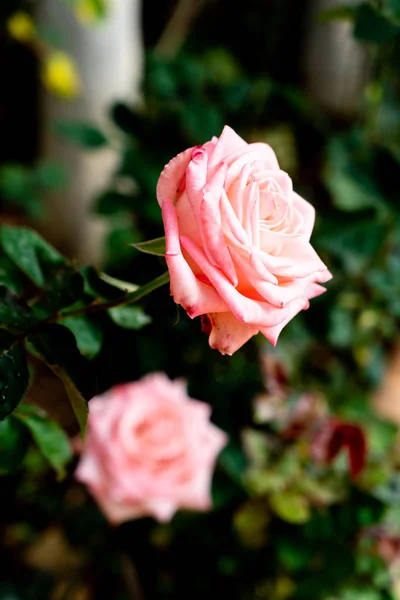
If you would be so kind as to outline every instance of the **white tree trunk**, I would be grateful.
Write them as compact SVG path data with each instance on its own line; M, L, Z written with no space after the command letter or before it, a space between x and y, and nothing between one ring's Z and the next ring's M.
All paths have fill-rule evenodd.
M316 18L318 13L344 4L339 0L313 0L309 16L309 30L306 38L304 63L307 89L314 100L324 108L344 116L350 116L357 112L360 107L361 96L369 71L369 63L366 49L354 39L352 33L353 23L348 21L336 21L325 23L318 22ZM361 0L347 0L346 4L358 5Z
M52 241L83 263L100 263L105 224L90 214L90 207L94 197L104 187L115 168L117 156L114 150L109 149L85 152L58 139L52 131L52 123L58 119L79 119L102 125L107 124L107 111L114 101L122 100L130 102L138 101L143 65L143 49L141 29L141 0L111 0L109 14L105 21L90 27L84 26L77 21L71 9L58 0L42 0L39 19L43 25L54 27L61 33L64 46L77 63L82 81L82 92L76 101L63 101L46 94L43 107L43 155L59 161L67 168L70 180L68 189L49 200L49 221L48 234Z

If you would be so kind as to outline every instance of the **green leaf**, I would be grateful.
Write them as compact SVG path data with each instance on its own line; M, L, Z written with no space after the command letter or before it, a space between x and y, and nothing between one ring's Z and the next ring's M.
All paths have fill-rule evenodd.
M205 70L205 75L210 81L219 85L229 86L230 91L233 85L239 82L242 83L243 73L239 64L229 50L221 47L208 50L203 55L202 60Z
M30 334L28 340L46 363L63 382L69 397L70 402L78 421L83 436L85 430L87 417L87 400L96 395L96 377L90 362L79 352L75 338L71 331L62 325L47 325L38 333Z
M56 250L49 245L34 231L30 229L15 227L7 227L3 226L0 230L0 242L5 253L33 283L40 287L44 285L46 281L46 267L51 266L57 266L68 262Z
M312 548L306 548L295 539L281 537L277 539L277 554L279 561L285 568L294 573L299 572L305 568L310 563L312 556Z
M221 452L218 459L218 464L223 470L235 483L241 487L243 486L243 474L246 467L246 459L240 446L231 441Z
M8 327L26 330L36 322L36 320L30 308L14 293L7 288L0 285L0 323Z
M22 274L16 266L5 254L0 257L0 285L4 286L8 288L12 291L17 294L22 294L25 288Z
M357 7L350 5L341 5L319 12L316 16L316 20L321 23L332 22L330 21L353 20L357 13Z
M326 176L325 181L328 188L333 197L334 204L342 211L354 211L365 210L365 208L382 206L382 200L372 181L359 172L339 172L332 170Z
M88 404L86 400L77 388L72 380L64 370L57 365L52 365L51 369L63 383L72 408L78 423L82 439L85 438L88 416Z
M162 101L176 98L178 91L178 84L176 76L173 69L173 64L162 59L155 53L149 55L147 62L147 80L149 88L149 91Z
M65 475L65 467L72 457L72 452L68 438L58 423L48 418L46 414L39 408L32 405L20 404L19 408L15 411L14 416L20 420L30 431L34 440L42 454L56 471L60 477Z
M342 211L350 212L364 210L371 207L376 209L384 207L384 202L373 180L359 168L348 165L341 169L338 165L331 164L325 176L325 182L329 190L332 195L334 204Z
M84 148L91 149L99 149L105 147L108 143L106 136L96 127L88 123L77 121L60 121L56 123L56 133L66 140L74 143Z
M335 136L329 141L327 149L327 163L324 175L325 183L332 195L334 203L340 210L349 211L355 211L364 210L371 207L378 209L384 207L384 201L375 182L370 175L370 166L368 162L364 164L357 160L357 155L362 147L363 142L355 136L344 135Z
M141 307L135 306L123 306L110 309L108 313L114 323L124 328L129 329L138 330L148 324L152 321L151 317L146 314Z
M165 256L166 252L166 242L165 237L161 237L152 240L140 243L130 244L138 250L145 253L154 255L159 256Z
M17 200L19 201L29 195L31 191L32 180L28 169L18 164L10 163L12 164L7 164L1 167L0 172L0 193L6 198L12 200Z
M35 176L39 185L45 188L52 190L58 190L65 186L67 179L67 175L65 170L63 166L57 163L49 162L42 162L36 167L35 172Z
M83 293L84 285L83 277L71 263L43 240L37 233L29 229L21 228L11 228L3 227L0 231L0 242L9 260L23 272L35 285L41 289L42 293L36 298L33 306L37 314L44 318L51 315L62 308L68 307L80 299Z
M384 3L384 10L387 15L388 13L388 16L398 20L400 19L400 0L385 0Z
M91 364L78 350L75 338L70 330L62 325L58 324L42 325L39 332L32 333L28 336L28 340L49 366L58 365L64 369L82 391L87 398L94 394L94 382L91 381L94 374Z
M64 264L51 268L46 268L47 275L45 284L41 288L41 296L32 306L36 312L40 314L42 318L50 317L59 310L69 307L77 302L82 298L84 289L84 280L81 274L72 266L68 264Z
M66 184L66 173L62 166L56 163L48 162L41 162L35 167L30 169L17 164L7 164L0 168L0 193L5 200L21 209L30 216L34 218L41 216L43 209L41 198L43 191L50 190L58 190Z
M250 467L245 474L245 478L246 488L250 490L252 494L259 496L283 490L286 486L287 482L287 478L279 469L267 468L260 469L262 468Z
M400 12L400 0L384 0L384 5L387 10L390 10L394 12Z
M78 348L82 354L88 358L94 358L101 350L103 336L102 331L94 322L89 320L89 318L81 316L83 317L79 317L67 318L63 320L63 325L69 329L74 335Z
M116 102L111 108L110 115L114 124L125 133L127 133L136 137L144 137L146 133L146 122L145 125L140 113L133 111L131 107L121 102Z
M272 495L269 500L271 507L280 518L289 523L296 524L304 524L310 519L311 513L309 505L305 497L293 492L287 491L283 491Z
M29 383L29 373L26 361L26 356L24 351L19 342L19 340L4 330L0 330L0 420L12 413L19 403L25 393Z
M325 234L318 234L318 247L327 249L336 256L340 257L346 270L355 273L360 272L365 266L367 261L378 252L384 242L387 232L387 228L384 224L372 221L366 218L358 219L353 221L348 218L346 224L343 224L343 220L338 221L332 220L326 223Z
M0 474L13 472L15 470L20 466L29 444L29 437L25 429L19 421L12 416L10 416L0 422Z
M354 313L347 309L338 305L334 305L331 310L329 316L329 329L328 338L330 343L333 347L342 348L350 347L354 344L355 330Z
M368 4L363 4L358 10L357 16L354 29L354 36L358 39L368 42L380 44L387 43L393 40L400 32L400 27L391 22L374 9Z

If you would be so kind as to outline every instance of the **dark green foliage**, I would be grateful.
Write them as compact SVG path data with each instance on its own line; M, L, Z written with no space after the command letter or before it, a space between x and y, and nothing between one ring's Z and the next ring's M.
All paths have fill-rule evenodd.
M397 426L379 420L370 405L375 388L381 382L400 327L400 76L400 0L384 0L340 5L316 17L318 22L352 21L353 35L370 52L372 68L355 120L324 114L302 88L301 50L306 3L289 0L208 2L180 54L166 58L150 49L174 3L144 2L144 16L147 51L142 104L137 110L122 100L109 110L120 150L118 164L108 185L93 201L93 211L105 219L110 231L106 244L106 275L91 267L80 268L50 247L32 230L3 227L0 232L0 418L0 453L4 538L11 546L2 553L0 599L47 598L63 589L67 597L88 585L95 598L141 598L167 600L218 596L241 600L396 600L394 573L380 556L378 540L400 544L400 489ZM292 176L295 189L316 206L317 219L312 243L334 274L326 293L286 327L275 350L262 339L252 340L232 357L224 357L209 348L198 319L192 320L172 302L166 285L145 298L142 305L129 305L150 290L145 285L165 269L163 230L155 189L161 169L175 154L219 134L224 124L232 125L247 141L265 141L275 148L281 165ZM41 359L62 382L83 436L90 398L117 383L134 380L152 371L165 371L172 377L185 377L191 396L211 403L213 421L230 435L230 443L220 456L213 481L213 512L202 514L180 511L169 525L143 519L110 529L94 503L70 477L56 485L47 464L63 475L72 453L58 425L39 409L21 402L27 388L32 356ZM50 163L30 169L11 163L0 168L1 203L36 217L42 192L62 185L62 171ZM352 479L345 443L334 459L319 463L313 456L314 437L331 416L361 428L367 442L366 467ZM26 562L26 553L40 536L55 530L61 531L76 562L63 573L41 571ZM75 121L59 123L57 129L64 139L88 151L105 148L109 138L93 124ZM10 0L0 8L2 17L12 9ZM308 405L303 421L299 407L306 397ZM54 589L67 578L71 587Z
M141 308L124 306L148 293L147 289L134 292L109 284L93 268L86 268L79 272L75 265L50 246L33 230L23 228L1 227L0 232L0 244L3 255L2 281L0 287L0 368L2 375L0 379L0 418L4 418L16 408L28 386L29 377L26 354L26 349L45 362L63 382L82 431L86 428L87 401L97 393L102 386L89 360L93 358L100 352L103 338L103 326L107 323L106 310L109 309L108 320L120 327L137 330L151 321ZM107 304L101 317L91 316L90 312L101 312L96 305L107 300L112 304ZM130 291L131 297L125 294Z
M14 410L20 401L28 386L29 376L25 354L21 346L21 340L5 331L0 328L0 419L2 419Z
M76 121L64 121L56 123L56 131L61 137L84 148L91 149L98 149L106 146L108 142L106 136L101 131L90 124Z

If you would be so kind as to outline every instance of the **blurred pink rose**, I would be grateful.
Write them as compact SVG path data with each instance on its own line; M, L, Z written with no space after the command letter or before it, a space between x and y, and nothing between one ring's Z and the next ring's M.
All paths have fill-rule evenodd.
M179 507L203 511L211 508L210 486L216 457L227 442L226 435L210 422L210 405L188 398L185 385L181 380L171 381L164 374L154 373L137 382L116 386L102 396L91 400L87 435L76 474L77 479L86 484L107 518L114 523L149 515L161 521L169 520Z
M251 337L260 331L274 346L282 329L299 311L308 308L309 300L326 290L318 284L330 280L331 275L309 242L314 223L314 208L293 191L291 178L280 169L274 151L264 143L248 144L226 125L221 135L200 147L189 148L170 161L161 174L157 187L157 197L162 209L167 248L166 255L171 281L171 292L175 301L183 306L191 318L202 316L203 331L209 334L209 345L224 354L232 354Z

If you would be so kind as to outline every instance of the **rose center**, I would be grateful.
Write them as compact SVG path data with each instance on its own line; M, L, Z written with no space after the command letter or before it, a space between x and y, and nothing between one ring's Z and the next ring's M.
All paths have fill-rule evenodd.
M258 185L260 197L259 198L259 212L260 226L271 228L279 226L285 218L287 210L287 202L284 197L282 190L277 181L273 177L262 172L256 172L251 174L251 179L250 183L255 181Z
M184 434L182 430L182 423L172 415L164 415L157 414L155 419L151 417L136 424L133 428L133 436L136 442L138 452L142 459L145 455L148 459L159 461L169 461L175 458L181 454L183 448Z

